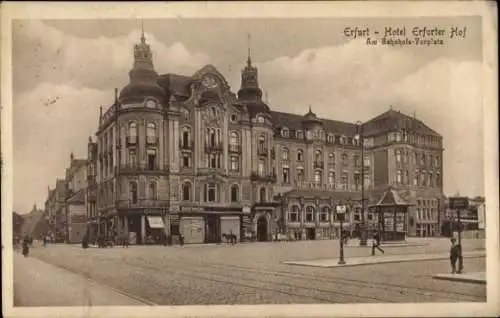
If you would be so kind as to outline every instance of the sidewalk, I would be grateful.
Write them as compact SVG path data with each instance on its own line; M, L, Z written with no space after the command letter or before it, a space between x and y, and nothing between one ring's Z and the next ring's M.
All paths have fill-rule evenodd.
M333 267L345 267L389 263L413 262L431 260L445 260L449 259L449 253L441 253L439 254L419 254L397 255L382 255L363 257L359 257L345 258L345 264L341 265L338 264L338 259L323 259L300 261L291 261L283 262L284 264L293 265L328 268ZM473 251L469 252L464 252L462 257L467 258L485 257L485 251Z
M473 272L471 273L453 274L449 273L445 274L438 274L431 276L435 279L454 281L472 283L482 284L486 284L486 273L484 272Z
M14 306L136 306L155 305L153 303L97 283L86 278L63 269L49 264L32 257L25 258L19 252L14 252L13 256L14 270L13 286L14 288Z

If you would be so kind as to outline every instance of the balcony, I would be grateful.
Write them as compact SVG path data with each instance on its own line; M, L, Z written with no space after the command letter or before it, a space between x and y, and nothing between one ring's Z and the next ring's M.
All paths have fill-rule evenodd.
M314 169L324 169L324 161L315 161L313 164Z
M266 182L276 183L277 179L277 178L276 174L272 173L267 174L255 172L252 172L251 176L251 180L253 181L257 181Z
M169 171L168 167L161 167L157 164L149 165L151 164L133 164L131 163L129 164L120 165L120 166L116 168L115 174L167 174Z
M138 199L134 201L132 200L118 200L117 203L117 208L127 209L130 208L167 208L169 204L169 200L164 200L144 199Z
M300 190L305 190L328 191L333 191L352 192L356 192L361 191L361 186L355 186L349 187L349 185L345 184L324 184L316 182L310 182L298 181L300 182L296 182L295 187ZM369 189L370 187L365 185L365 189Z
M221 152L223 151L223 147L222 144L206 144L205 147L205 152L209 153L214 152Z
M146 144L149 145L158 145L159 143L159 137L153 136L146 136Z
M269 152L268 148L266 147L258 147L257 150L257 154L260 156L268 156Z
M239 153L237 154L241 153L242 149L241 151L241 145L229 145L229 152L232 153Z
M190 141L186 143L185 143L181 141L179 141L179 148L182 150L193 150L194 148L194 141Z

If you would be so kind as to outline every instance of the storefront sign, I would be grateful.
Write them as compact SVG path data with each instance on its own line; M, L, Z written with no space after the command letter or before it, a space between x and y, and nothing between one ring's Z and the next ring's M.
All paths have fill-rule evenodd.
M164 228L164 224L163 219L159 216L147 216L148 222L150 227L153 228Z
M449 207L452 209L467 209L469 204L469 200L468 197L450 197L449 200Z

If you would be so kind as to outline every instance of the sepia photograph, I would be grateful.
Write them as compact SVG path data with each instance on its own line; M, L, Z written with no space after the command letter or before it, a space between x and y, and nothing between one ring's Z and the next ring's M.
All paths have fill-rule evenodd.
M392 13L382 10L387 3L372 1L357 11L348 3L192 3L162 4L132 5L132 12L111 3L94 6L32 3L23 9L14 3L2 11L2 260L4 315L8 317L100 316L133 317L166 316L194 316L314 316L351 315L494 316L498 315L498 148L498 107L496 85L496 5L448 2L431 15L423 9L433 4L422 2L408 15L401 2Z

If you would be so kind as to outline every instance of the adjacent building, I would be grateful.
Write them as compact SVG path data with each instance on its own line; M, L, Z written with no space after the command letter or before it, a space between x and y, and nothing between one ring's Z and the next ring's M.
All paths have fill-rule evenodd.
M213 65L206 65L190 76L157 73L153 67L152 52L143 35L134 48L134 64L129 73L129 83L118 92L112 105L100 114L95 143L90 140L87 179L87 220L89 229L95 221L96 233L127 235L132 243L162 242L168 238L176 239L181 233L187 243L219 242L223 234L235 234L239 239L254 238L264 241L281 231L296 239L318 239L336 237L341 233L334 211L338 204L349 205L346 228L355 235L360 232L362 193L363 186L365 206L377 202L384 190L390 186L398 191L401 197L413 205L408 214L408 234L424 236L439 234L439 212L443 205L442 176L443 137L419 120L391 109L363 124L356 124L320 118L310 109L302 115L274 111L262 98L257 69L252 63L250 54L241 74L241 86L235 95L222 74ZM367 211L365 222L369 229L377 226L376 217Z
M54 189L48 188L48 195L45 204L45 210L47 213L49 220L49 226L48 235L51 241L51 242L58 243L66 242L67 238L68 228L67 230L66 199L67 192L66 185L66 181L63 179L56 179L56 184Z
M87 185L87 159L77 159L71 152L70 159L70 164L66 171L65 181L66 185L66 204L67 226L67 243L80 243L87 230L86 220L87 210L85 205L86 199L85 201Z

